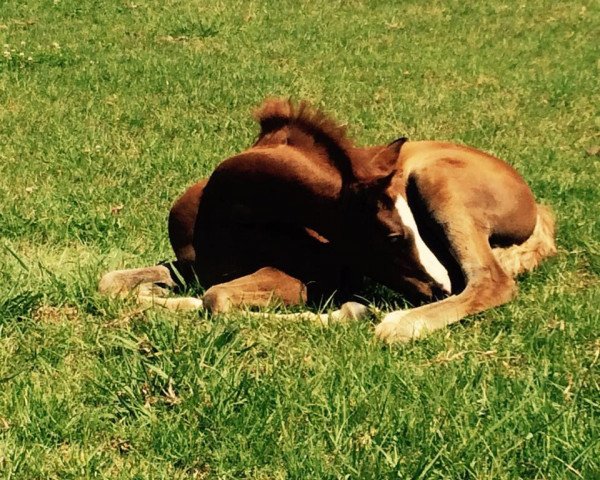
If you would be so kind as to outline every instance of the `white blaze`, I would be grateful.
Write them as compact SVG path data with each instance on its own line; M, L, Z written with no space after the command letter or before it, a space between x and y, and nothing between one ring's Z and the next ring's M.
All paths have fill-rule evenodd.
M449 293L451 292L451 283L447 271L441 263L425 243L419 234L415 220L411 210L405 198L399 195L396 201L395 206L404 225L410 229L414 235L414 238L420 261L423 267L434 280L443 286L445 290Z

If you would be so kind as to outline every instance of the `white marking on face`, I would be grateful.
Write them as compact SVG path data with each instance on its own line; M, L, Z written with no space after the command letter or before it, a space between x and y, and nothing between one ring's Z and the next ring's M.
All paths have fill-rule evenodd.
M412 231L420 261L423 267L432 278L441 285L449 294L451 291L451 283L447 271L441 263L425 243L419 234L415 219L405 198L400 195L397 198L395 205L397 211L402 220L403 224Z

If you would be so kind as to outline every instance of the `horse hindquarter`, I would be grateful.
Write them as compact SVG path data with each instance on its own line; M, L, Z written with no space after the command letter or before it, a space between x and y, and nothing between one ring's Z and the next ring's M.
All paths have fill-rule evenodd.
M536 265L539 260L553 252L553 224L544 209L538 209L527 186L510 167L499 160L489 156L473 159L458 150L451 159L447 147L437 158L429 159L407 173L444 236L442 241L458 264L464 277L465 287L461 292L438 302L417 308L389 313L375 330L378 337L390 342L414 339L458 321L467 315L474 314L510 301L517 292L513 274ZM490 240L493 234L509 243L522 244L502 249L491 249ZM511 261L518 264L516 268L505 268ZM536 261L527 261L526 257L533 255Z

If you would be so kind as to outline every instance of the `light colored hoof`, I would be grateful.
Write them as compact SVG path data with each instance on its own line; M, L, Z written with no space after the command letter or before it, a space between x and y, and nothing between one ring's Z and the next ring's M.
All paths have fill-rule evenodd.
M345 302L341 307L339 311L340 313L340 318L344 320L350 320L355 321L360 320L366 318L369 314L369 310L368 306L361 304L357 302Z
M204 305L210 312L215 314L220 313L226 313L231 310L232 304L230 296L224 288L218 286L209 288L205 293L202 299Z
M112 271L103 275L99 283L98 289L100 293L114 297L119 296L124 296L141 285L146 284L160 283L172 288L175 284L168 269L165 266L159 265L158 266Z
M118 296L124 288L123 281L122 283L121 276L122 276L121 271L113 271L103 275L99 283L98 289L100 293L105 295L112 296Z
M381 323L376 326L375 331L377 338L388 343L404 342L404 343L424 337L427 332L426 323L423 319L415 318L405 318L411 315L409 311L396 311L385 316Z

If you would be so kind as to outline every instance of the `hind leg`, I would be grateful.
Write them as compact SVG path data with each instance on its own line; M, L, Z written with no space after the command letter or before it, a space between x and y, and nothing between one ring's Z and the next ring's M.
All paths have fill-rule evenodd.
M429 333L457 322L466 316L486 310L510 301L516 293L516 285L511 275L504 270L495 256L489 243L491 227L487 217L487 210L477 210L460 196L464 185L453 184L444 171L428 171L415 178L416 185L441 228L452 255L462 271L466 285L462 292L437 302L417 308L389 313L376 328L376 335L387 342L406 341L424 336Z
M510 301L516 292L515 282L502 268L495 258L487 240L487 234L478 229L471 219L446 224L446 231L450 243L465 275L467 284L465 288L460 294L449 297L444 300L413 309L392 312L386 315L383 320L376 328L376 336L387 342L406 341L419 338L457 322L466 316L486 310ZM457 215L452 215L453 219L461 218Z
M168 293L162 286L172 288L181 287L192 282L197 278L194 270L195 252L192 244L196 219L203 192L208 179L204 179L189 187L174 204L170 211L168 224L169 238L178 261L171 264L109 272L102 277L99 284L100 293L112 296L135 296L139 303L154 305L159 305L171 310L184 310L197 309L202 307L201 299L190 297L166 298Z
M158 289L159 284L169 287L175 287L175 283L168 268L162 265L156 266L112 271L104 275L99 282L99 292L106 295L113 296L126 296L138 288L143 285L156 285Z
M494 255L505 271L513 277L525 272L532 270L545 258L555 255L557 251L555 241L555 221L551 210L548 206L538 204L536 224L532 235L522 244L509 246L504 248L498 247L493 249Z

